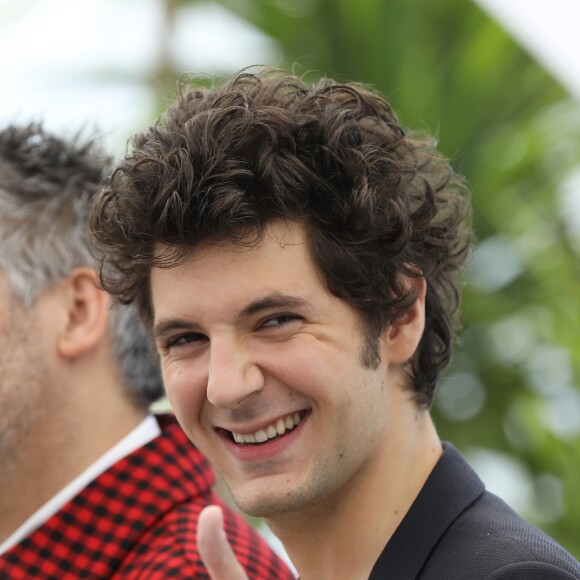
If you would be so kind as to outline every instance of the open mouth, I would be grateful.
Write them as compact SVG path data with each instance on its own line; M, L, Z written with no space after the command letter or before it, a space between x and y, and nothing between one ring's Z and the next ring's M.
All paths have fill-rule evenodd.
M239 445L258 445L280 438L290 431L294 430L301 422L306 415L306 411L300 411L288 415L253 433L240 433L228 431L224 431L230 439Z

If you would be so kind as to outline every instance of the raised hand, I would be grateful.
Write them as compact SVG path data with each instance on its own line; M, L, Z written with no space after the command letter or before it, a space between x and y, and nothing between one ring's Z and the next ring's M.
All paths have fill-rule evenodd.
M235 555L230 546L223 527L223 512L219 506L213 505L203 509L198 517L197 538L198 549L202 560L207 568L212 580L248 580L246 573L237 560Z

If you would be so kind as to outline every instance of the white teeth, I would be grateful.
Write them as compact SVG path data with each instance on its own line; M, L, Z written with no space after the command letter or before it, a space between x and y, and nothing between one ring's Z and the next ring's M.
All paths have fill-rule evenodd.
M291 430L301 422L300 414L297 412L292 415L289 415L283 419L279 419L276 423L271 424L264 428L259 430L252 434L244 434L232 432L232 435L235 442L239 444L246 444L250 443L254 444L259 443L263 443L280 435L282 435L287 431Z
M262 443L268 440L268 436L265 430L258 430L255 435L255 439L257 443Z
M275 427L277 435L281 435L285 432L286 428L284 421L281 419L279 419L276 424L276 427Z

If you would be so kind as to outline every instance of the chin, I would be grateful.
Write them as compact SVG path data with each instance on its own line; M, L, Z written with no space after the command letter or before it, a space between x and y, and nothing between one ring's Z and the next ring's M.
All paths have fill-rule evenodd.
M318 494L307 493L311 490L305 490L296 485L285 488L270 481L263 486L257 485L250 489L230 489L230 493L234 502L239 509L246 514L253 517L269 518L302 510L318 500Z
M248 515L254 517L269 517L286 510L279 499L266 496L265 494L256 496L249 497L244 494L231 493L234 502L240 511Z

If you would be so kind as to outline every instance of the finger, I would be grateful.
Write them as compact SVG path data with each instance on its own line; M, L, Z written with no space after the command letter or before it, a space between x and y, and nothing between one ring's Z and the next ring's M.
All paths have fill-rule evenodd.
M230 546L223 527L223 512L219 506L213 505L203 509L198 517L197 542L200 556L213 580L248 580L244 570L237 560L235 555Z

